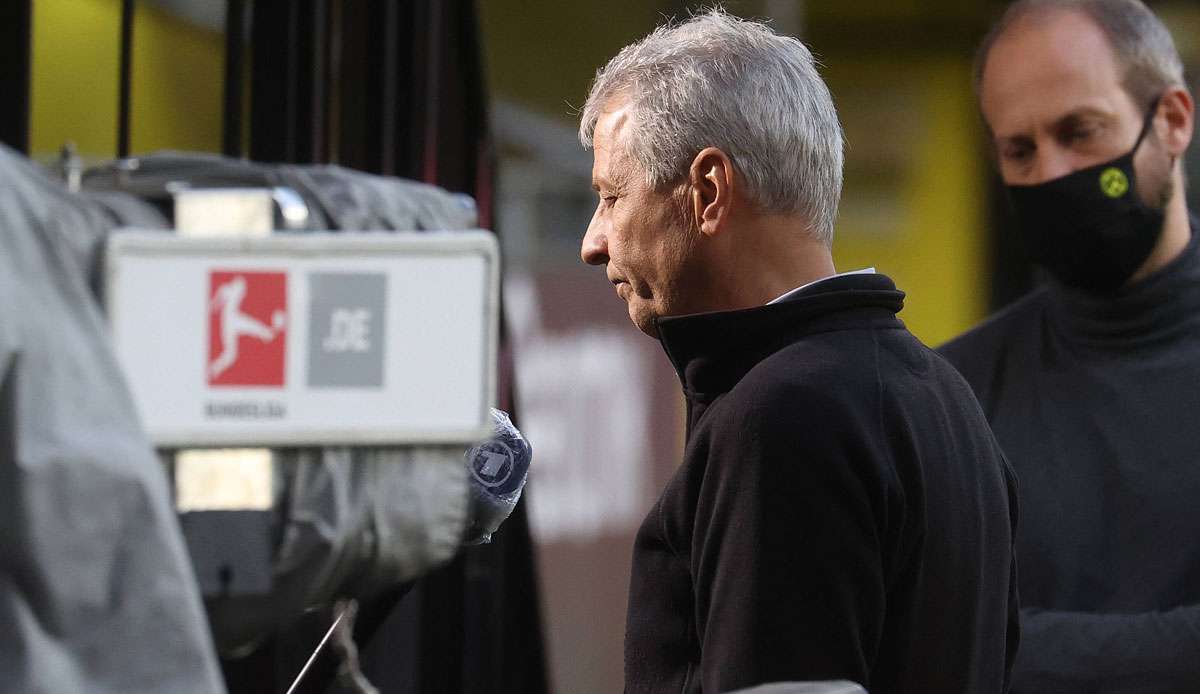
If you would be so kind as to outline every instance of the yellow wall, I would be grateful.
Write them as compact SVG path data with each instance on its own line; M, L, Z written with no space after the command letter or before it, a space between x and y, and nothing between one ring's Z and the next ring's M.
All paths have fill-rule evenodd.
M489 0L477 3L489 85L492 91L568 123L586 98L588 87L597 69L623 45L648 33L663 18L664 0L616 0L612 2L561 2L557 0Z
M987 273L984 174L987 164L982 153L967 60L943 57L911 58L898 63L844 61L825 74L847 127L848 163L864 156L868 161L854 168L848 164L841 216L836 228L834 254L839 271L871 266L892 277L908 297L901 317L914 334L934 347L970 328L984 316L987 308L986 281ZM873 113L890 107L904 124L868 122L875 130L851 128L859 109ZM860 219L870 220L871 209L856 215L857 208L879 205L887 219L878 231L861 227ZM865 82L875 99L841 101L839 92ZM894 151L883 161L874 161L878 151ZM871 181L882 175L885 181Z
M116 154L119 53L120 4L119 0L38 0L34 4L33 25L30 146L33 157L43 157L57 151L68 140L74 141L81 156L101 158ZM135 14L132 73L131 151L135 153L165 148L219 152L221 141L221 108L224 39L221 33L187 24L145 3L139 3Z

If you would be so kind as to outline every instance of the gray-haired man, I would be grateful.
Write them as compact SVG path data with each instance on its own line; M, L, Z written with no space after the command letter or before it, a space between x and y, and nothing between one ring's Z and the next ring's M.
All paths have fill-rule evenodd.
M970 382L1021 482L1022 527L1018 543L1024 636L1013 679L1014 692L1200 692L1200 434L1200 250L1185 206L1182 155L1192 138L1194 102L1184 85L1181 61L1166 27L1138 0L1025 0L1013 4L981 48L977 76L981 109L995 145L997 163L1017 212L1016 233L1050 276L1045 284L943 350Z
M714 10L677 26L665 26L620 52L598 75L584 108L580 138L594 149L593 183L600 200L581 247L585 263L604 266L637 327L661 340L681 379L689 410L684 462L647 517L636 539L626 635L626 684L629 692L720 692L769 683L848 679L876 692L1003 692L1017 637L1012 548L1015 508L1012 478L969 387L948 365L913 338L896 317L904 298L887 277L869 272L835 274L829 248L841 184L842 134L830 96L803 44Z

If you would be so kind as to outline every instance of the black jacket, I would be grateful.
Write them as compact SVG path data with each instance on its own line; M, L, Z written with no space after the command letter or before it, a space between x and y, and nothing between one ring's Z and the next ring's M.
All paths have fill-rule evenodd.
M1022 527L1017 545L1021 569L1022 645L1012 680L1016 692L1200 692L1200 428L1200 242L1195 234L1181 256L1146 280L1106 296L1088 295L1051 282L941 349L973 387L1004 451L1021 479Z
M1016 515L1014 480L967 384L952 368L908 333L897 317L904 295L883 275L852 275L826 280L782 303L746 310L659 319L660 338L680 377L689 408L684 462L643 523L635 543L626 637L626 684L629 692L721 692L767 682L839 679L857 681L874 693L1003 692L1017 640L1013 537Z

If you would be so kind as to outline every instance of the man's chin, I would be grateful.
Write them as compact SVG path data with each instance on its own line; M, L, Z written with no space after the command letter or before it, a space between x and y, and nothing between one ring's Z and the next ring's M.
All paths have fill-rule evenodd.
M652 312L645 310L638 310L632 303L629 307L629 315L631 320L639 330L648 336L657 339L658 335L657 325Z

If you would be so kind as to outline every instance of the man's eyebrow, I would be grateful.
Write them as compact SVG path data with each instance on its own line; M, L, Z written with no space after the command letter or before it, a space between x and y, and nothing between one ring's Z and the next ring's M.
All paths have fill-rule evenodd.
M609 179L602 175L597 175L592 177L592 189L598 191L603 187L610 188L615 188L619 186L618 182Z
M1113 118L1113 114L1097 109L1089 107L1082 107L1071 111L1057 119L1054 123L1055 127L1060 127L1066 125L1077 123L1084 120L1093 119L1110 120Z
M1103 110L1088 106L1082 106L1061 115L1051 122L1050 131L1056 131L1090 119L1098 119L1111 122L1115 115ZM1029 142L1034 139L1030 133L1024 131L1006 135L994 135L994 141L997 145L1010 144L1020 144Z
M994 137L994 141L998 144L1025 142L1031 141L1032 139L1027 133L1018 133L1017 134L1007 135L998 135Z

